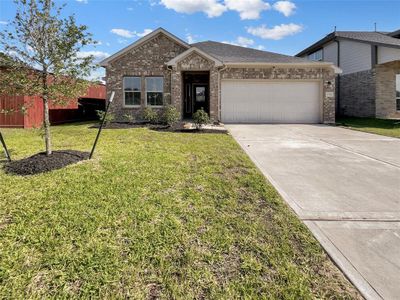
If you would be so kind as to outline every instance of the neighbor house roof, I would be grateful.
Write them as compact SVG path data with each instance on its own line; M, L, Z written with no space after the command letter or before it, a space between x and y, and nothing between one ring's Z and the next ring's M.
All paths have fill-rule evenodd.
M400 48L400 39L392 37L396 35L396 31L392 33L385 32L355 31L337 31L329 34L323 38L297 54L296 56L302 56L309 53L317 50L327 43L333 40L338 39L344 39L362 42L372 44Z
M205 52L221 61L226 64L227 63L310 63L310 61L305 59L276 53L247 48L219 42L211 41L202 42L191 44L191 46L195 47Z

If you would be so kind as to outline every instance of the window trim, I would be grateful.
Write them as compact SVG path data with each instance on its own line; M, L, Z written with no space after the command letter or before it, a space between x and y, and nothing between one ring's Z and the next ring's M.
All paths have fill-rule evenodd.
M125 75L127 76L123 76L123 107L126 108L140 108L142 103L142 78L141 76L129 75ZM140 91L128 91L126 92L135 93L140 93L140 104L128 105L126 104L125 100L125 78L139 78L140 82Z
M145 77L145 104L146 108L148 106L154 108L161 108L165 106L164 101L164 76L162 75L156 75L152 76L149 76ZM147 88L147 79L149 78L161 78L162 80L162 92L161 90L162 96L162 100L163 104L161 105L149 105L147 101L148 97L147 98L148 93L152 93L150 92L156 93L160 93L160 91L149 91Z

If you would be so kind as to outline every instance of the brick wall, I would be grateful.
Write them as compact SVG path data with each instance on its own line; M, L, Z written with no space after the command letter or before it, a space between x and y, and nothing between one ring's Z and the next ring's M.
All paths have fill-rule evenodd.
M400 113L396 111L396 74L400 74L400 61L395 61L393 62L384 64L376 66L376 117L381 118L400 117Z
M142 110L145 106L145 80L146 76L159 76L164 77L164 103L171 103L171 72L164 64L187 49L178 44L163 34L161 33L150 40L126 53L122 56L109 63L106 69L106 74L107 92L108 98L112 90L116 92L113 104L111 105L110 109L115 115L117 121L124 121L124 115L129 114L139 118ZM141 95L141 108L126 108L123 104L123 76L138 76L142 78Z
M172 75L172 90L171 95L172 101L175 106L180 113L183 114L183 109L182 105L183 101L182 96L182 72L187 71L210 71L210 78L209 89L210 95L209 99L210 105L210 118L215 121L218 120L218 70L214 62L207 59L195 52L193 52L187 56L177 63L176 67L173 68Z
M340 76L340 91L339 89L340 106L339 110L341 115L345 116L366 117L375 117L376 106L375 105L375 69L353 73Z

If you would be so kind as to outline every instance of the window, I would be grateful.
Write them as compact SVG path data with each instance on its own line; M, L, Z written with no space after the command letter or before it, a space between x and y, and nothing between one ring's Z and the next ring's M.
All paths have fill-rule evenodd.
M206 98L206 91L205 87L196 87L195 94L196 92L196 101L199 102L205 102Z
M308 54L308 58L309 60L318 61L322 61L322 57L323 51L322 49L319 50L314 52L309 55Z
M140 106L141 102L141 78L139 77L124 77L123 81L124 97L124 105L128 107L136 106Z
M400 110L400 74L397 74L396 77L396 107L399 112Z
M163 104L163 77L147 77L146 80L146 95L147 105L154 106L162 106Z

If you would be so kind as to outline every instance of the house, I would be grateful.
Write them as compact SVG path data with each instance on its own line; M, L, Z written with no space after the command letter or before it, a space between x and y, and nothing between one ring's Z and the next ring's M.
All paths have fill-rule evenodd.
M38 128L42 126L44 115L43 100L38 96L27 96L0 95L0 127L19 128ZM104 84L94 84L89 86L86 93L77 99L72 99L64 105L60 105L50 102L49 107L49 118L52 125L76 121L91 119L95 118L95 110L104 110L105 106L105 102L106 90ZM24 107L25 113L20 112Z
M117 120L123 120L127 113L139 118L143 109L149 107L159 110L166 105L174 105L183 119L191 118L194 112L202 107L214 121L252 123L330 123L335 121L335 74L338 70L332 63L322 62L315 62L300 58L210 41L189 44L160 27L151 33L104 60L100 63L106 70L106 79L107 95L115 90L115 97L111 109Z
M391 33L385 32L336 31L329 34L325 37L299 53L295 56L321 62L332 62L344 71L337 77L337 113L346 116L389 118L400 118L400 29Z

